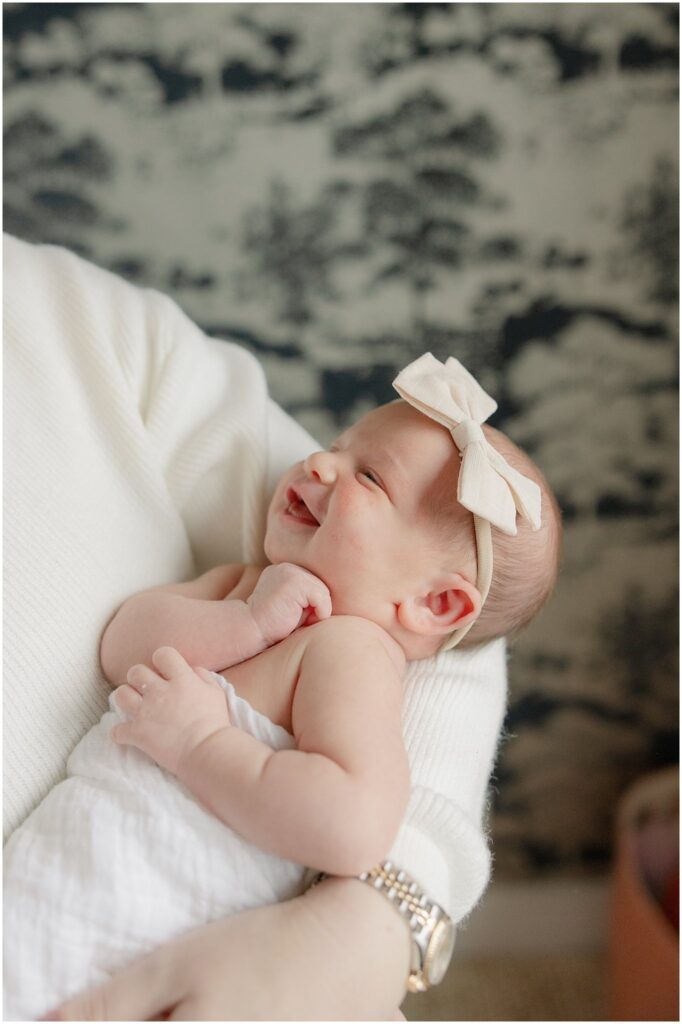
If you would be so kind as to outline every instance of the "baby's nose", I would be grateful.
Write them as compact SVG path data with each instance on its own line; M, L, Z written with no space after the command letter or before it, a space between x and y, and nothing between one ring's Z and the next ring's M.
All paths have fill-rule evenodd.
M316 452L311 455L305 460L303 465L306 473L320 481L322 484L331 485L335 482L337 475L333 454L329 452Z

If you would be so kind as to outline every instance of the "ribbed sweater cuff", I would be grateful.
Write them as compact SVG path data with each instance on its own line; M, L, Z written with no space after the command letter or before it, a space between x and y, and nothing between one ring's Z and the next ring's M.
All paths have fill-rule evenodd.
M471 820L456 804L441 795L418 785L412 790L405 821L391 850L389 859L415 877L429 896L444 907L455 922L460 921L469 914L480 898L489 882L491 859L486 837L479 825Z

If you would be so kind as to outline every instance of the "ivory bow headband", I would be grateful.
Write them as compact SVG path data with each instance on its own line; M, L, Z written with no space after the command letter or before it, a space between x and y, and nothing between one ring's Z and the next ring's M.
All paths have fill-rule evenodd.
M487 440L481 426L497 408L497 404L457 359L449 357L444 365L430 353L426 353L403 369L393 382L393 386L401 397L419 411L449 430L462 460L458 479L457 500L473 514L477 549L477 586L484 604L489 592L493 569L493 550L491 525L510 535L517 535L516 516L520 514L535 531L541 526L541 492L537 484L514 469ZM460 642L474 622L453 631L442 645L441 650L451 649Z

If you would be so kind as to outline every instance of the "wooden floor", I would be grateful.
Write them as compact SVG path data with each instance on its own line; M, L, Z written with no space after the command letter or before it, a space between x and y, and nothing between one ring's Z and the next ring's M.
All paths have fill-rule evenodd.
M407 997L401 1009L409 1021L604 1021L603 988L604 957L596 954L555 954L543 956L492 956L455 959L444 981L428 993Z

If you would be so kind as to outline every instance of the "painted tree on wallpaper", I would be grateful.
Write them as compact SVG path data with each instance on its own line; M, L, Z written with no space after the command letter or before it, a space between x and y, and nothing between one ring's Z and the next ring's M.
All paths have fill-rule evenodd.
M316 299L334 300L339 296L332 279L334 264L341 257L334 240L336 209L335 196L328 191L316 201L308 205L296 204L291 190L285 182L274 179L265 206L248 211L244 219L243 252L249 262L248 268L242 275L242 289L248 295L259 289L267 301L271 302L277 315L300 331L315 318Z
M475 161L493 159L499 147L498 133L488 116L480 111L458 114L436 90L423 89L405 97L389 110L359 123L345 125L335 132L333 143L337 157L366 161L370 168L380 167L383 173L365 184L361 191L360 231L376 269L370 271L366 287L380 295L382 283L397 281L409 295L409 320L405 325L413 346L427 348L432 340L429 329L428 293L446 285L452 274L477 257L477 241L468 223L468 210L487 201L483 189L475 177Z

